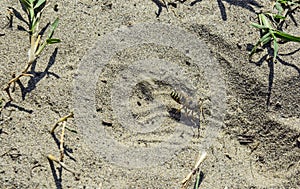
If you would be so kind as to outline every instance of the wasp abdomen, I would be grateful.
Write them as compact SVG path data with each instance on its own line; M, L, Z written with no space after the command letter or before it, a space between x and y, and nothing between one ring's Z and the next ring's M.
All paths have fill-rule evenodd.
M172 91L170 95L174 101L175 100L178 104L182 104L182 98L179 94L174 91Z
M191 109L195 109L195 103L191 100L193 99L190 99L174 91L172 91L170 95L174 101L178 102L177 103L182 105L187 108Z

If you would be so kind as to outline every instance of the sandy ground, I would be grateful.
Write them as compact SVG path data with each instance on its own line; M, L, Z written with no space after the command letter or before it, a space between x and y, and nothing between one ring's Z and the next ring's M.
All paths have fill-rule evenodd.
M59 16L61 22L55 34L63 43L47 47L31 71L34 77L21 79L23 87L17 86L13 94L14 101L7 104L1 113L0 152L0 188L180 188L180 181L188 174L195 164L199 151L206 151L208 155L200 168L204 176L200 188L300 188L300 83L299 44L289 43L280 45L280 62L274 65L274 70L266 61L258 62L268 52L264 51L254 57L254 62L248 62L249 47L255 43L260 33L249 25L256 19L256 11L267 9L270 3L266 1L246 0L242 1L220 0L211 0L176 2L167 9L152 1L134 0L123 1L109 0L78 0L74 1L51 1L43 16L42 27ZM130 72L122 72L137 62L149 62L159 60L157 64L164 62L184 71L171 77L179 80L178 87L184 89L189 88L187 82L194 86L195 99L203 99L203 112L206 120L201 120L200 137L197 137L197 120L182 121L185 114L176 112L180 106L169 95L174 88L166 79L149 78L135 84L128 95L122 94L127 86L123 83L140 76L139 72L155 71L162 76L169 71L152 66ZM18 29L27 25L14 16L12 28L5 27L8 21L6 9L11 6L25 17L18 1L2 0L0 4L0 21L1 31L0 41L1 57L0 82L3 87L11 77L12 73L22 70L27 59L28 41L27 33ZM76 118L68 120L67 125L77 130L77 134L66 132L65 144L66 154L64 161L69 167L80 173L79 178L47 160L46 155L52 154L59 158L59 130L54 137L49 134L50 127L61 117L67 114L73 110ZM162 29L146 28L145 32L157 32L147 41L123 48L109 48L112 41L106 36L115 35L115 39L124 34L124 44L131 43L135 39L127 39L126 31L135 31L131 35L143 36L143 23L172 26L180 29L166 32ZM114 52L103 70L90 70L85 77L91 79L89 83L78 82L93 61L101 62L110 52ZM135 150L135 154L111 146L107 145L107 134L125 148ZM299 36L299 28L289 19L286 31ZM266 107L270 78L274 78L269 112ZM194 36L195 46L189 46L189 50L179 49L181 42L189 44L189 35ZM170 136L176 137L164 151L160 151L161 145ZM94 86L95 92L74 90L78 84L89 88ZM160 126L152 130L151 126L161 115L164 119ZM90 124L94 117L99 117L98 127ZM144 154L144 149L155 149L150 157ZM121 124L131 121L128 116L133 116L135 121L127 127ZM152 106L157 99L164 107ZM86 104L79 108L79 101L83 99ZM181 29L188 34L179 38ZM296 20L300 20L299 11L294 14ZM172 46L163 41L172 39L173 34ZM144 130L140 125L150 127L150 131ZM188 188L193 188L194 176ZM89 106L89 102L94 102L96 106ZM3 92L2 97L7 100L7 96ZM122 105L124 95L127 101ZM204 75L209 70L212 75ZM152 38L157 40L157 44L153 43ZM180 146L174 151L173 146ZM57 5L58 11L52 9ZM207 59L207 65L202 62ZM92 114L85 110L90 109ZM200 59L201 65L197 64ZM107 52L102 56L98 55Z

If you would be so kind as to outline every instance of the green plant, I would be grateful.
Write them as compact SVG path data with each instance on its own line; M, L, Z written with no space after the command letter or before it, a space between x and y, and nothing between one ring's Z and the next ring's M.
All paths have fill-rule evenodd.
M194 189L199 189L200 184L201 180L201 171L198 172L200 173L197 173L196 181L195 181L194 185Z
M270 69L269 76L269 82L267 102L267 108L271 107L270 106L270 102L273 82L274 72L274 62L275 64L277 59L279 48L279 39L282 42L300 42L300 37L292 35L282 31L283 24L284 24L288 16L296 23L295 19L293 16L294 11L300 7L300 1L284 0L275 0L273 7L274 12L265 12L258 14L259 23L251 23L252 26L261 30L261 37L252 49L249 55L250 60L260 44L264 47L273 48L273 55L272 59L267 59L268 65ZM273 43L273 47L272 45L271 41Z
M279 15L283 15L283 12L286 11L291 11L289 12L296 10L294 9L298 9L300 5L300 1L284 0L276 0L274 7L277 9Z
M267 12L258 14L259 24L255 23L251 23L252 26L261 30L262 32L262 36L258 41L253 48L250 53L250 59L252 56L256 51L259 45L263 46L267 44L272 41L273 41L273 61L274 63L278 54L278 39L289 42L300 42L300 37L294 36L285 32L281 30L281 28L283 24L286 19L287 15L291 15L294 11L295 10L300 7L300 1L284 0L276 0L273 7L277 13Z
M28 76L33 77L33 75L28 73L28 71L33 63L36 61L39 56L46 46L52 44L61 42L60 41L60 39L53 38L53 36L54 32L58 25L59 19L57 18L51 25L51 27L48 35L45 40L41 43L41 37L42 37L39 33L39 26L43 10L44 10L47 5L47 1L45 0L20 0L20 1L22 8L26 13L28 17L28 28L30 47L28 53L28 58L26 66L24 70L18 75L13 74L13 79L10 80L7 85L4 89L7 93L11 101L13 100L10 93L10 87L11 85L16 83L20 78L24 76Z

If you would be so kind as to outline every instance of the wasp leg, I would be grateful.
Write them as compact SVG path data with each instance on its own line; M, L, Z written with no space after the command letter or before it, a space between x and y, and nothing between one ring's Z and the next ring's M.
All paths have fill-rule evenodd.
M203 123L205 121L205 117L203 109L203 102L200 98L199 108L200 110L199 114L199 118L198 133L198 139L200 137L200 133L201 121L201 115L203 119Z
M177 109L176 113L181 113L181 110L185 108L184 107L182 104L181 107L178 109Z

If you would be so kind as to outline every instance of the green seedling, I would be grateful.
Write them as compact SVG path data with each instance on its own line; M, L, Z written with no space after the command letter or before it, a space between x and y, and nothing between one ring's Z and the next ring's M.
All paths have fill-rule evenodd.
M46 46L52 44L59 43L60 39L53 38L53 36L54 32L58 25L59 19L57 18L51 25L51 27L48 35L44 41L42 43L41 39L42 37L43 36L39 35L39 26L43 10L45 9L47 1L45 0L20 0L20 1L22 8L26 13L28 17L28 31L29 35L30 47L28 53L28 58L26 66L24 70L18 75L13 75L13 79L10 80L7 85L4 89L7 93L11 101L13 100L10 94L10 86L19 80L21 77L26 76L33 77L33 75L28 73L27 73L31 66L37 59Z
M284 15L282 14L286 11L292 10L299 7L300 5L300 1L284 0L277 0L274 4L274 8L277 10L279 15Z
M300 42L300 37L289 34L283 31L282 30L283 25L287 19L288 15L296 24L295 18L293 16L294 11L300 7L300 1L284 0L276 0L272 8L274 9L273 12L266 12L258 14L259 23L251 23L252 26L261 30L261 37L252 49L249 55L250 60L256 51L259 45L263 46L273 49L273 55L272 59L267 59L268 64L270 68L269 83L268 95L267 100L267 107L269 110L270 104L271 95L273 80L274 68L274 64L277 58L279 49L279 42Z
M284 11L285 10L291 10L289 11L299 8L300 4L300 1L298 0L299 1L285 0L277 0L275 3L274 7L278 10L278 13L282 15L282 14Z
M300 42L300 37L294 36L274 28L267 16L271 14L262 13L258 15L259 19L259 24L255 23L250 24L252 25L252 26L261 30L262 30L262 36L258 41L253 48L250 53L250 59L260 44L261 45L263 46L267 44L272 41L273 41L273 52L274 50L273 57L273 61L274 63L276 59L278 54L278 40L280 39L284 41L293 42Z
M273 23L275 23L277 24L277 28L281 28L288 15L293 19L295 20L295 19L292 15L296 9L298 9L300 6L300 1L284 0L277 0L274 4L273 8L278 12L276 13L267 13L270 18L272 19Z

